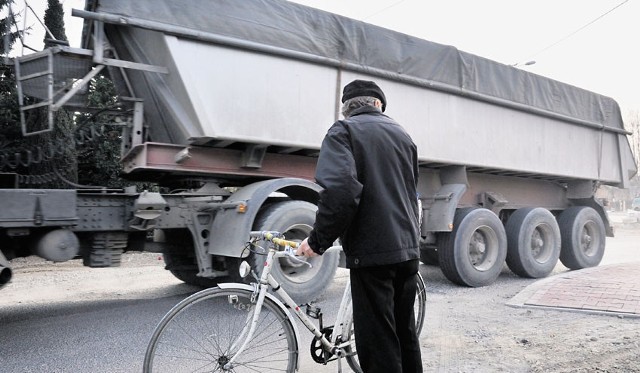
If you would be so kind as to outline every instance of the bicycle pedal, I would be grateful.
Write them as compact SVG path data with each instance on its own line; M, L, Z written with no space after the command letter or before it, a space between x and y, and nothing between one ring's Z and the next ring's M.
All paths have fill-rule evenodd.
M315 319L320 319L320 318L322 315L321 308L319 307L314 306L311 304L307 304L306 307L306 312L307 316L308 316Z

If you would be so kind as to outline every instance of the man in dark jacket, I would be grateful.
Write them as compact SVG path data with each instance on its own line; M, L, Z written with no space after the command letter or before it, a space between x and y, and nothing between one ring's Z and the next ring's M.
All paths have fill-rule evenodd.
M372 81L355 80L344 87L342 100L344 120L337 121L329 130L322 144L316 170L316 181L325 189L321 190L314 229L296 252L300 255L312 256L322 254L337 238L341 239L351 279L356 347L363 372L422 372L421 356L413 311L419 262L419 239L417 189L418 172L416 147L411 138L399 124L383 113L386 107L386 98L383 91Z

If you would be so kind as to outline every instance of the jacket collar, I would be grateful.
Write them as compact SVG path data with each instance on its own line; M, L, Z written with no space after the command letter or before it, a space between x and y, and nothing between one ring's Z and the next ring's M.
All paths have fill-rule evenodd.
M361 107L356 109L352 111L351 117L362 114L372 113L383 114L380 110L374 107L367 105Z

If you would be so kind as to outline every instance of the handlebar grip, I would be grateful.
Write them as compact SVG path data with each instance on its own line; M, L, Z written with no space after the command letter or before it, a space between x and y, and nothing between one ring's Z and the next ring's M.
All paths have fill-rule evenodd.
M299 245L299 243L278 238L272 238L271 241L276 244L282 246L288 246L292 248L297 248Z
M288 246L292 248L297 248L299 245L299 243L291 241L276 237L280 234L274 231L250 231L250 237L253 238L263 239L274 243L281 246Z

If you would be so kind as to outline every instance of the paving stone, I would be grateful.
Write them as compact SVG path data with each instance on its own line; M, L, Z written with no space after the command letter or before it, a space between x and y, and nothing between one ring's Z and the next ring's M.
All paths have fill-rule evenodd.
M562 309L573 309L582 311L623 315L627 317L640 317L640 261L631 263L616 264L572 271L557 275L541 280L529 286L507 303L513 306L548 307Z

